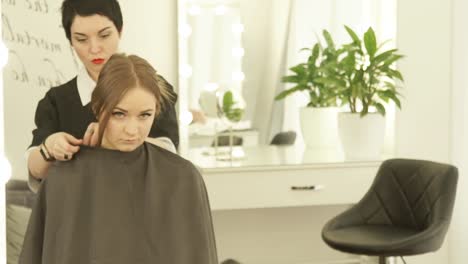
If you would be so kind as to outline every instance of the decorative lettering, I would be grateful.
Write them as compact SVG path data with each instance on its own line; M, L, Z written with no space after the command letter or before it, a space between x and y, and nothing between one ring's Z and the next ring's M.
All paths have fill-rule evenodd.
M26 68L24 61L20 54L14 50L10 50L10 67L8 67L9 71L11 72L13 81L24 84L28 84L32 85L36 87L48 87L57 86L61 84L66 80L63 72L57 67L55 62L48 58L43 58L41 68L43 74L37 74L38 70L32 72Z
M27 9L36 12L41 13L45 13L45 14L49 12L49 6L46 0L26 0L27 5Z
M2 4L4 7L8 5L9 6L16 6L16 1L14 0L2 0Z
M2 13L3 29L3 40L8 43L12 43L19 44L23 45L27 47L34 47L42 49L48 51L58 53L62 53L62 48L60 44L55 42L48 41L44 37L36 36L27 30L25 30L22 32L17 31L13 28L7 15Z
M10 57L14 57L17 58L19 66L20 66L19 69L15 68L11 68L11 71L13 75L13 80L17 82L24 83L29 83L29 74L28 74L25 66L19 54L14 50L10 50L10 55L13 55Z

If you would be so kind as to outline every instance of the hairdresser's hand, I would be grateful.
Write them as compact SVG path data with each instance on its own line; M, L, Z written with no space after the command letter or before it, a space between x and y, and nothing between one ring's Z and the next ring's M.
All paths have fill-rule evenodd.
M44 143L51 156L52 156L57 160L65 161L71 159L75 153L79 151L79 145L83 143L81 139L77 139L71 135L67 133L63 132L57 132L47 137Z
M99 132L99 123L95 122L91 123L90 123L85 133L83 140L83 145L92 146L96 146L98 142Z

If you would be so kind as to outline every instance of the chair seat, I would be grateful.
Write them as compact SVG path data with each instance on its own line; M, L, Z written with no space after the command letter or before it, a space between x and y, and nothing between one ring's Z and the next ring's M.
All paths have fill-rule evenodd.
M329 245L339 250L351 253L355 253L369 255L383 255L392 256L401 254L401 249L408 247L408 243L410 243L411 238L418 234L420 231L386 225L358 225L349 227L332 230L328 230L323 233L323 237Z
M455 194L457 189L458 169L452 165L422 160L400 159L391 159L383 162L379 169L370 189L359 202L327 222L322 230L322 238L330 247L344 252L365 255L379 256L382 261L387 257L416 255L436 251L441 247L449 226L455 200Z

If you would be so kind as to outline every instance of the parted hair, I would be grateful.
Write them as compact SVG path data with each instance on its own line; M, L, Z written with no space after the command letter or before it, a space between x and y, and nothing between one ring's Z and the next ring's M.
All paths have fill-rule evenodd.
M99 75L96 86L92 93L91 100L91 107L100 124L98 143L100 145L103 134L113 110L128 91L137 87L145 89L155 96L156 100L155 111L154 115L156 120L158 116L165 107L174 100L174 95L170 92L168 84L146 60L136 55L128 55L121 53L116 53L110 57L108 61L103 67Z
M62 25L64 29L67 39L71 42L71 26L74 20L76 15L83 16L91 16L96 14L101 15L106 17L112 21L116 27L119 33L122 31L123 23L123 18L120 6L117 0L64 0L62 4L61 10L62 16Z

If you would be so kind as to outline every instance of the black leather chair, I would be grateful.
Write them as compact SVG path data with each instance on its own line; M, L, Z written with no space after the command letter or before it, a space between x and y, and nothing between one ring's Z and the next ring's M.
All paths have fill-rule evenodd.
M275 135L272 140L270 144L271 145L293 145L295 142L296 136L296 132L292 131L286 131L284 132L280 132Z
M222 136L218 136L218 146L229 146L230 144L230 136L228 135L220 135ZM233 136L233 146L239 146L243 145L243 138L238 136ZM215 142L214 139L211 145L213 147L215 146Z
M36 197L36 194L31 191L28 185L27 181L11 179L7 183L5 187L6 191L6 204L11 204L28 208L31 208L33 204Z
M371 187L362 200L341 214L332 219L323 227L322 238L329 246L337 250L349 253L374 256L379 256L379 263L386 263L388 257L413 255L426 253L438 250L441 246L449 226L454 205L458 176L458 169L452 165L420 160L392 159L383 162Z

